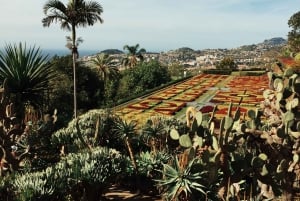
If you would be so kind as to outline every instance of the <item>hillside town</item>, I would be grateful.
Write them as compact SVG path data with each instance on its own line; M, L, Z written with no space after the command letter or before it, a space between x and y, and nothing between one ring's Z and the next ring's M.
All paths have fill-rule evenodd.
M279 54L283 46L286 45L286 40L282 38L279 37L265 40L261 43L241 46L236 48L228 49L212 49L194 50L188 47L184 47L174 50L169 50L171 51L156 53L158 52L146 52L143 56L146 61L153 60L157 60L162 63L166 65L170 65L175 63L183 66L188 69L197 69L201 70L205 69L214 69L219 62L226 57L232 58L237 65L238 69L261 68L266 68L270 67L270 64L274 63L277 55ZM101 53L105 53L111 55L114 59L115 65L122 69L122 59L126 57L126 52L119 50L111 49L100 52ZM81 58L81 61L87 62L96 56L94 54L89 56L85 56Z

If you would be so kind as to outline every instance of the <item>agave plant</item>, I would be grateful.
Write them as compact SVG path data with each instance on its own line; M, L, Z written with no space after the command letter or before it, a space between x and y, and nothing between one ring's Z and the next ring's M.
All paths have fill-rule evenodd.
M195 158L189 162L189 163L185 168L181 168L177 157L175 157L173 166L168 164L164 164L163 172L163 177L161 180L157 180L158 186L162 188L163 192L163 196L166 200L173 201L190 200L188 201L197 200L202 200L199 198L206 198L206 188L202 183L207 171L201 171L193 166L197 164L198 159Z
M163 152L159 152L151 153L147 151L148 152L140 152L139 156L137 158L138 165L140 174L143 174L150 178L158 179L160 174L156 174L158 173L157 170L159 170L163 168L163 164L167 163L171 157L171 155L167 153Z

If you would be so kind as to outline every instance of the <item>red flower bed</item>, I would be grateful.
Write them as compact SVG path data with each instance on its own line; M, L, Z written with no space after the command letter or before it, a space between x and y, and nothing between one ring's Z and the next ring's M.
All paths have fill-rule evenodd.
M215 106L213 106L207 105L209 106L205 106L200 109L201 112L204 113L208 113L213 111L214 107Z
M167 111L171 113L174 113L180 110L181 109L186 106L186 103L184 102L176 102L166 101L154 108L154 111L161 112L167 112Z
M218 105L217 109L215 113L215 115L216 119L220 119L227 115L228 113L228 105ZM239 107L240 111L242 116L247 113L248 109L247 107ZM231 114L232 116L235 112L237 108L236 106L233 106L231 111L233 112Z
M295 60L291 57L281 57L280 56L279 61L286 66L291 66L296 64Z

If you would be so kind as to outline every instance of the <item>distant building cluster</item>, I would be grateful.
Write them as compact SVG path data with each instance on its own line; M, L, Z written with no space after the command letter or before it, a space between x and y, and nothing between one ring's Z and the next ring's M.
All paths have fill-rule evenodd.
M242 46L237 48L229 49L214 49L194 50L186 47L173 50L167 52L153 53L148 52L143 55L145 61L156 60L166 65L170 65L176 63L182 65L187 68L208 69L214 69L219 62L226 57L232 58L237 65L238 69L259 68L266 68L270 67L275 60L277 55L280 50L286 43L285 39L279 38L274 38L269 40L266 40L262 43ZM118 53L111 53L110 55L114 58L113 61L115 65L121 68L122 66L122 61L127 55L121 51L116 52ZM87 56L81 58L82 61L87 62L92 59L95 55ZM107 49L105 52L108 53Z

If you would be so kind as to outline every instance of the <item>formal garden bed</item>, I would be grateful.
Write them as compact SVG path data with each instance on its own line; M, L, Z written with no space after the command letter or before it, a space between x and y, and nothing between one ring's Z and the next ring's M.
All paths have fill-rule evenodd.
M21 130L14 121L3 119L5 128L1 134L2 148L0 195L2 200L85 200L92 201L110 199L137 200L191 200L261 200L265 199L292 200L297 199L300 184L299 147L300 127L299 118L299 73L286 73L274 77L272 73L258 77L242 77L214 75L202 75L203 80L193 86L182 84L176 90L180 93L166 100L150 98L153 94L116 110L92 110L71 121L68 126L51 133L56 118L46 118L38 124L27 124L26 130ZM191 106L189 101L175 100L178 95L187 93L197 88L202 92L196 101L206 100L201 108ZM176 114L186 108L184 119L176 119ZM238 82L247 78L252 84ZM220 81L209 81L209 77L212 79ZM233 88L238 85L238 89Z

